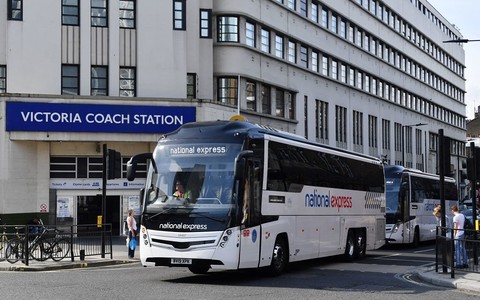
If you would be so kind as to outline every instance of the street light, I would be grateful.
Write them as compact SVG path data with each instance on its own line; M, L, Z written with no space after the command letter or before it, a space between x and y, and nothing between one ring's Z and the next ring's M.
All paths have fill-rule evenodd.
M417 124L406 125L402 125L401 129L402 129L402 164L405 168L405 128L408 127L417 127L427 125L426 123L415 123Z
M448 40L442 42L444 43L461 43L476 42L480 41L480 39L456 39L452 40Z

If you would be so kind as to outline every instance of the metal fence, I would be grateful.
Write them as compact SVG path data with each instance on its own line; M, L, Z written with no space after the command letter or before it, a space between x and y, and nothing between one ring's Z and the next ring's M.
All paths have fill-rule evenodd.
M435 269L438 273L440 268L443 272L447 272L451 274L451 278L455 278L455 272L474 273L480 273L479 263L480 251L480 231L464 229L465 237L464 242L468 260L468 266L456 266L455 261L455 242L458 241L451 237L452 228L438 226L436 230L436 258Z
M57 261L66 260L75 261L76 259L83 260L88 256L100 256L104 258L109 255L111 260L113 258L112 237L112 224L89 224L87 225L62 226L12 225L2 225L2 232L0 236L0 261L7 260L12 263L19 261L27 265L33 260L44 261L49 259Z

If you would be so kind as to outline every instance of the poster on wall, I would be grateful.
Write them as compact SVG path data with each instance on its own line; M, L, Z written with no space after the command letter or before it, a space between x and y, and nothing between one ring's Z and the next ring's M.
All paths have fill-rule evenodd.
M66 225L72 225L73 223L73 196L68 196L70 197L58 197L57 200L57 224Z
M128 210L133 209L135 213L136 216L140 215L140 199L138 195L131 195L133 196L128 196Z

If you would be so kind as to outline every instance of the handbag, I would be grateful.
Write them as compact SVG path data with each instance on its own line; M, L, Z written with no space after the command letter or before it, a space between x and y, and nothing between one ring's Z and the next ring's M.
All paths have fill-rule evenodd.
M136 246L136 239L134 238L133 237L130 241L129 246L132 251L135 250Z

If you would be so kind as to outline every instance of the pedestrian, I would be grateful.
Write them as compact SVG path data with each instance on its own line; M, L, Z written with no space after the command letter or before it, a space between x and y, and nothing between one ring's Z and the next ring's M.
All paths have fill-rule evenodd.
M137 225L136 221L134 217L134 210L130 209L128 212L127 222L128 230L129 241L135 240L136 242L137 230ZM134 258L135 251L135 247L131 247L131 243L129 242L127 246L128 246L128 257L132 259Z
M437 227L441 227L442 226L441 222L442 218L442 212L441 205L437 205L434 209L433 212L434 217L435 215L436 221L436 225ZM444 228L446 235L444 235L448 238L451 238L451 230L452 226L450 218L448 215L445 215L445 228Z
M453 236L455 240L454 242L455 246L455 262L457 268L468 268L468 259L466 250L465 245L465 237L464 230L465 216L459 212L457 205L451 206L451 210L454 216L453 219Z

